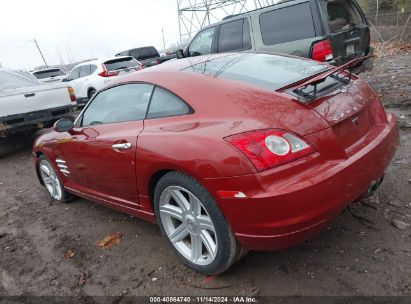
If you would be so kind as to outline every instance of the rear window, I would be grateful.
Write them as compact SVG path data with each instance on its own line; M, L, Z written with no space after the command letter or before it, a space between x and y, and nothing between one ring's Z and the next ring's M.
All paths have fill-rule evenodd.
M39 84L37 80L32 76L31 77L27 75L27 73L15 71L6 71L2 70L4 71L0 71L0 90L6 90L19 88L24 87L28 87L32 86L37 85Z
M248 84L271 90L276 90L287 85L324 71L329 69L328 65L308 60L276 55L243 53L241 54L231 54L226 56L213 59L185 68L184 71L190 72L194 72L216 77L244 82Z
M110 60L105 62L104 64L107 70L110 71L118 70L136 67L136 66L140 66L139 65L138 61L133 58L129 57L125 58L123 58Z
M129 54L131 56L139 60L143 60L152 58L159 57L160 56L157 50L153 47L143 47L145 48L140 48L131 50Z
M349 2L345 1L339 1L337 2L329 2L327 5L327 9L329 22L329 27L331 31L336 32L340 31L347 30L354 25L363 24L363 20L356 6L350 1Z
M278 9L263 13L260 16L260 25L263 42L266 45L271 45L315 37L316 36L309 2Z
M38 79L50 78L51 77L62 76L66 75L59 69L51 69L53 70L49 70L33 72L33 75Z

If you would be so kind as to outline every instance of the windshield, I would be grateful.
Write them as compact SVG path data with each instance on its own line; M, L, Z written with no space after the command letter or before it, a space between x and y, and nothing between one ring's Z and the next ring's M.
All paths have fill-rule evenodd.
M132 57L129 57L125 58L115 59L108 61L107 60L104 64L108 72L109 71L113 71L122 69L133 68L139 66L139 62L133 58Z
M267 89L276 90L287 85L306 78L329 69L328 65L308 60L278 55L244 53L240 54L231 54L226 56L213 59L188 67L182 70L189 72L194 72L221 78L240 81Z
M47 70L41 71L33 72L33 75L38 79L50 78L51 77L62 76L66 75L59 69L49 69L51 70Z
M25 72L17 71L0 70L0 90L17 89L15 88L27 87L31 86L38 85L38 83L34 77Z

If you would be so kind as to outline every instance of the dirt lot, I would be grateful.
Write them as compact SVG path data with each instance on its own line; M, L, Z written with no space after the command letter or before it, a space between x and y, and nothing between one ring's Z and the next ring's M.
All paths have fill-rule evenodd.
M217 277L203 277L183 266L173 254L156 226L81 199L68 204L56 204L51 202L45 189L39 185L34 172L30 148L30 139L21 139L22 146L18 151L0 159L0 295L111 295L118 296L141 295L297 295L411 295L411 227L401 227L411 221L411 54L378 58L374 72L361 76L370 82L382 97L386 107L400 116L401 127L401 146L386 174L385 181L372 200L351 205L351 210L346 210L319 236L296 247L277 252L251 252L224 274ZM100 248L96 243L107 235L117 231L121 232L123 236L119 244L107 249ZM393 219L400 220L403 224L397 222L398 229L393 224ZM70 250L74 256L70 257L66 253Z

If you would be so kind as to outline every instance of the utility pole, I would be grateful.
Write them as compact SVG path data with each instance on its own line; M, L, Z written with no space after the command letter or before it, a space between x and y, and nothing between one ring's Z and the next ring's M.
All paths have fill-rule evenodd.
M165 44L164 31L162 26L162 32L163 46L163 53L166 54L166 45Z
M35 43L38 50L45 64L46 68L48 68L47 62L46 61L42 53L36 40L37 39L33 39L34 43Z

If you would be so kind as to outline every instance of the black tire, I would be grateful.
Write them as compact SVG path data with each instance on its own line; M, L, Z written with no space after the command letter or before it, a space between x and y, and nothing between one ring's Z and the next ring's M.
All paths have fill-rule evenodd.
M37 170L38 168L39 175L45 188L46 188L46 184L44 180L42 173L41 175L41 170L40 165L41 167L42 162L46 162L54 171L56 177L58 181L58 187L60 188L61 194L61 198L57 199L51 195L51 193L47 190L53 200L59 203L67 203L71 201L76 198L71 194L69 193L64 189L64 185L59 177L55 168L51 162L45 155L41 155L39 158L38 166Z
M36 130L34 134L33 134L31 138L32 138L33 141L42 135L52 132L51 128L43 128Z
M2 157L6 156L12 152L16 150L17 149L6 141L0 139L0 157Z
M88 90L88 100L89 100L93 97L96 92L97 91L93 88L92 88Z
M211 195L202 185L193 178L182 173L173 171L163 176L155 187L154 196L154 205L156 217L162 234L166 238L174 252L178 255L187 266L203 274L208 275L218 274L223 272L229 268L242 255L243 251L240 244L238 243L232 230L224 216ZM177 186L188 190L198 198L212 221L215 228L215 232L218 242L217 251L214 259L209 265L201 265L193 263L179 252L170 240L163 226L160 215L160 197L163 191L170 186Z

